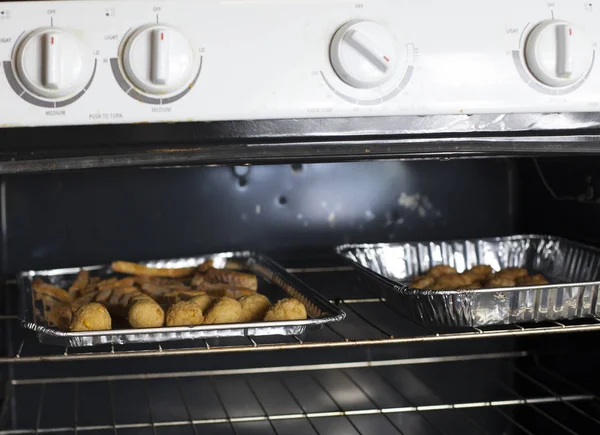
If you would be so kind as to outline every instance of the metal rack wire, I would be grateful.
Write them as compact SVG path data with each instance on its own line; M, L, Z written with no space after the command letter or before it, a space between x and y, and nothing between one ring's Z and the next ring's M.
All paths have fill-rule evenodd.
M294 269L289 269L337 303L347 314L346 320L337 324L329 325L322 329L308 332L304 337L260 337L225 340L202 340L178 342L151 343L144 345L109 345L90 348L63 348L39 344L33 332L21 330L16 314L0 316L8 335L9 353L0 358L0 364L15 363L31 363L43 361L69 361L111 358L150 357L158 356L269 351L287 349L341 348L365 345L383 345L424 342L549 334L588 331L600 331L600 319L594 318L572 322L553 322L525 325L505 325L500 327L460 329L426 327L406 318L384 299L376 297L361 285L353 268L343 266ZM17 292L14 283L9 291Z
M209 433L314 434L324 433L365 434L410 434L543 433L563 433L574 434L597 433L600 429L600 402L598 396L535 362L533 356L523 353L458 356L408 364L402 360L380 361L373 365L341 364L272 368L88 377L12 380L3 412L8 423L0 435L93 432L144 432L150 434L174 433L201 434Z

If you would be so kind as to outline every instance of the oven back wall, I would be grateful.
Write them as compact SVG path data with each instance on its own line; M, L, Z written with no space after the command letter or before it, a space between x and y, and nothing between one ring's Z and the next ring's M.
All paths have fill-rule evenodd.
M600 227L598 223L600 216L600 158L587 156L585 157L572 157L525 159L519 162L518 171L520 183L519 200L520 219L518 231L543 233L558 235L596 245L600 245Z
M239 167L215 167L152 169L118 169L8 176L3 177L5 215L3 233L5 240L2 263L4 273L12 273L20 269L42 268L103 263L117 258L134 260L172 257L241 249L292 251L300 248L326 252L338 244L353 242L394 242L406 240L503 235L514 231L514 162L507 160L456 160L341 163Z

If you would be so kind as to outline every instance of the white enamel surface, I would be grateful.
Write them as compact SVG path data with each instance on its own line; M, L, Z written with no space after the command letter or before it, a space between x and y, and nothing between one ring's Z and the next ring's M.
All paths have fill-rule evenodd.
M0 2L0 62L0 126L202 121L481 113L594 112L600 107L600 71L596 60L592 61L600 35L600 5L572 1L506 0L495 2L476 0L365 0L361 2L337 0L248 0L240 1L194 0L146 1L89 1ZM17 49L31 31L42 28L60 29L75 35L89 63L84 61L80 84L64 100L88 83L96 63L94 79L76 101L66 105L36 105L24 97L39 95L37 84L15 93L5 71L21 74L15 60ZM583 32L591 50L573 39L551 49L544 48L542 67L558 77L558 86L533 74L525 54L525 45L535 27L552 19L568 23ZM347 47L357 53L360 60L334 70L332 63L332 42L337 32L350 22L371 22L385 29L393 38L374 36L370 30L348 34ZM39 65L26 68L45 90L67 86L65 81ZM148 33L138 43L147 47L138 52L131 48L129 60L123 56L129 39L143 27ZM157 33L149 26L165 26L171 45L157 46ZM395 41L395 52L387 69L379 57L389 51L384 41ZM193 54L189 71L185 54L173 63L175 53L186 53L186 43ZM125 79L126 84L116 82L113 65ZM188 42L172 45L178 33ZM18 79L19 86L24 88L25 80Z

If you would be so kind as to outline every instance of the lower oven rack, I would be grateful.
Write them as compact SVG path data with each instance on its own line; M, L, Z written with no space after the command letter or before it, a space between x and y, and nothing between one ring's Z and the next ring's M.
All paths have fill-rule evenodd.
M511 337L589 331L600 331L600 319L596 318L564 322L554 321L536 324L516 325L504 325L481 328L439 328L418 324L406 317L385 300L371 293L369 289L361 284L359 274L350 266L329 264L325 267L291 268L287 270L296 274L303 280L340 306L347 316L344 321L311 332L305 336L275 337L266 338L250 337L227 340L191 340L180 342L151 343L134 345L107 345L82 349L64 348L39 344L35 334L21 329L17 316L11 313L0 316L4 329L9 331L7 354L0 357L0 364L15 363L33 363L41 361L65 361L158 356L269 351L291 349L340 348L368 345L373 346L410 343L501 337ZM16 296L17 289L15 283L8 281L7 294Z
M252 433L273 434L415 434L541 433L566 434L594 433L600 426L600 401L596 394L539 363L535 355L524 352L508 352L493 354L476 354L435 358L337 364L191 372L67 378L34 378L10 381L2 415L8 422L0 435L61 433L180 434L196 435L201 433L236 434ZM469 388L460 388L465 379L469 379Z

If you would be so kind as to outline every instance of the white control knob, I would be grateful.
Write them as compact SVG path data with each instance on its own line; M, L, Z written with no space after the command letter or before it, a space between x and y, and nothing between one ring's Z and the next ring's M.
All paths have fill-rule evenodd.
M189 85L197 68L197 60L193 49L187 38L177 29L166 25L152 24L137 29L128 39L123 50L122 59L125 72L130 81L143 92L155 95L169 94L182 89Z
M86 74L88 67L91 63L91 59L77 36L69 31L59 28L51 27L37 29L28 34L19 45L15 60L17 74L25 88L35 95L51 99L60 99L68 96L82 89L85 84Z
M583 78L589 70L592 64L593 52L592 46L582 29L566 21L558 20L549 20L538 24L528 36L525 47L525 59L530 72L543 84L553 87L561 87L568 86L577 82Z
M330 60L335 71L342 80L352 87L364 89L377 87L391 78L398 63L397 44L395 37L387 28L375 22L369 21L351 21L340 28L333 37L330 48Z

